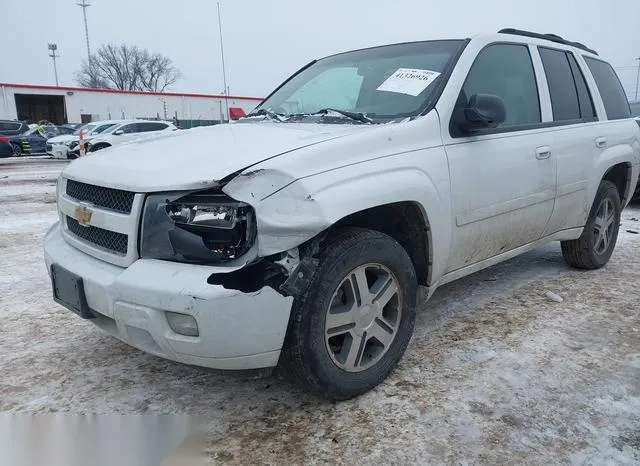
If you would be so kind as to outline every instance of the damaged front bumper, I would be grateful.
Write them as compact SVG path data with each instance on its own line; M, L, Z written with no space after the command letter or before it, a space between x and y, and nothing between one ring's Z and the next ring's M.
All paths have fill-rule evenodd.
M61 235L60 224L55 224L44 239L45 261L50 275L53 265L81 277L86 305L94 317L89 320L111 335L143 351L168 359L187 364L217 369L238 370L272 367L277 364L287 328L293 298L284 296L266 286L256 292L246 293L207 283L209 276L227 273L230 268L193 265L141 258L125 269L99 260L80 251L66 243ZM167 312L186 314L197 321L198 336L187 336L176 333L169 324Z

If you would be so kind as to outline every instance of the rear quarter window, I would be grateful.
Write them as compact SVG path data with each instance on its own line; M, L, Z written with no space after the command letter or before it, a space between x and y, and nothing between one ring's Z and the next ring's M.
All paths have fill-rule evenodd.
M609 63L589 57L584 57L587 64L594 78L605 107L608 120L631 118L631 111L623 88L618 77Z
M4 122L0 122L0 130L7 131L17 131L21 129L21 123Z

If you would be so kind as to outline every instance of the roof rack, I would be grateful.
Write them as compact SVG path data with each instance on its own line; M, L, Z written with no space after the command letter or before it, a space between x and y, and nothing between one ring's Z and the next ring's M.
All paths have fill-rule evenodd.
M596 51L587 47L579 42L574 42L566 40L560 36L555 34L543 34L511 28L501 29L498 33L516 35L527 37L536 38L546 40L553 42L578 48L593 54L598 55Z

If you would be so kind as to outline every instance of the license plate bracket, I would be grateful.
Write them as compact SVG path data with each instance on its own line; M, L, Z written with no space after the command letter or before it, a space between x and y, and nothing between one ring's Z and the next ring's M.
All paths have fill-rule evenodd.
M51 276L54 301L70 310L81 317L87 319L95 318L94 314L89 307L87 302L82 278L57 265L51 264Z

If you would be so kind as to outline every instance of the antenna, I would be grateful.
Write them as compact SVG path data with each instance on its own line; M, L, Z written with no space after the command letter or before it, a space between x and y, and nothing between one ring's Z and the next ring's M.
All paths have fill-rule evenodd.
M224 52L223 43L223 39L221 19L220 6L220 2L218 2L217 5L218 20L219 24L220 42L221 51L222 67L223 75L224 93L226 97L225 99L227 120L229 120L229 101L228 103L229 95L229 89L227 85Z

